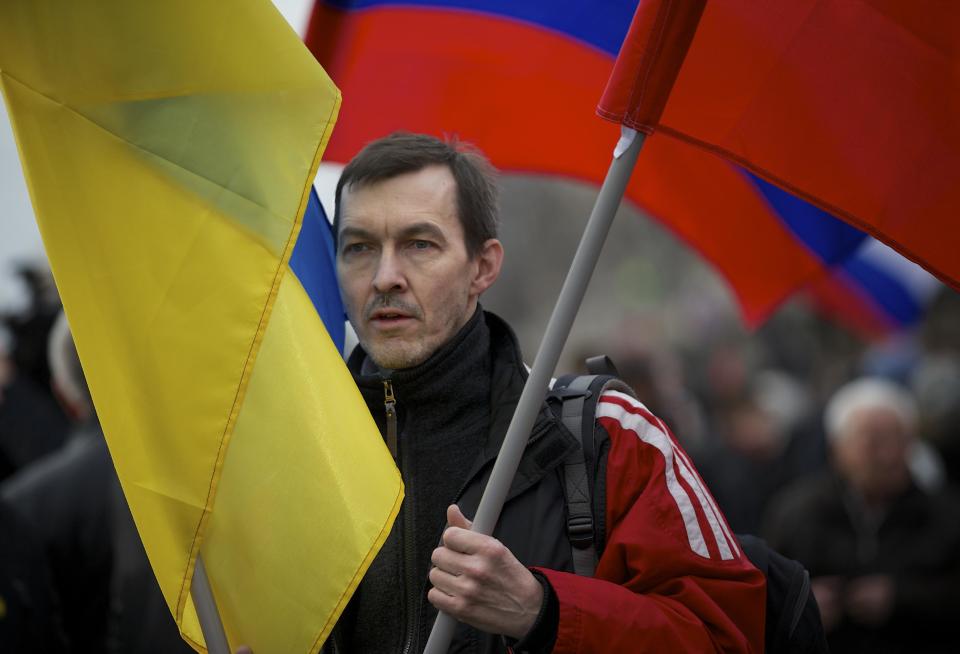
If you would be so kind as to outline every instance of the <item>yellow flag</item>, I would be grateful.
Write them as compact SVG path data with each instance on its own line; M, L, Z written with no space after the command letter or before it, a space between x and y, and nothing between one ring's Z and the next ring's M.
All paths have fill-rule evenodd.
M162 590L184 637L199 650L204 646L189 591L196 557L203 557L232 648L246 642L259 654L317 651L391 527L403 494L399 476L363 403L308 297L287 266L311 183L339 108L339 92L268 0L166 0L162 2L5 0L0 3L0 78L42 236L121 483Z

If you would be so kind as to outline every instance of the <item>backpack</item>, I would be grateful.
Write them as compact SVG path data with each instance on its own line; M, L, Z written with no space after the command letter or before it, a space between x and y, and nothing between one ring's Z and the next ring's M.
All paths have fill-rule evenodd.
M607 390L619 390L635 396L631 389L619 379L615 368L608 357L594 357L587 360L588 375L568 375L558 379L547 396L548 400L558 410L562 423L581 444L581 449L573 451L563 463L563 482L567 513L567 530L572 549L574 571L579 575L593 577L605 537L604 510L599 498L605 497L603 466L609 441L604 430L594 429L596 408L600 395ZM815 598L810 589L810 575L801 563L783 556L755 536L737 534L737 538L751 563L763 573L767 582L765 637L765 651L771 654L814 654L829 651Z

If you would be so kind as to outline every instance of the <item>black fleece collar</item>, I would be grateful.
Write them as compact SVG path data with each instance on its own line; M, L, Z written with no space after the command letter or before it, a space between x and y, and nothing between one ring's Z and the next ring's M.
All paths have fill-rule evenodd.
M478 305L477 312L455 337L419 366L405 370L387 371L396 389L403 389L404 396L397 402L415 401L442 402L450 395L457 396L468 379L450 383L456 377L436 372L458 368L457 364L476 369L475 357L482 351L488 358L490 420L487 437L468 475L468 480L476 480L484 477L498 454L528 375L516 336L508 324L493 313L483 311ZM560 464L570 450L580 446L544 402L534 425L522 460L508 497L513 497L534 484L545 474ZM357 374L362 369L370 370L366 353L359 345L348 359L348 365L362 393L371 405L375 419L380 422L378 406L382 401L384 375L379 371L372 374ZM430 384L431 377L440 382ZM481 342L486 342L481 348L476 346Z
M479 304L473 316L451 339L422 363L411 368L396 370L380 369L359 344L349 356L347 364L359 386L382 388L382 382L387 379L397 384L416 385L423 379L445 372L446 368L462 366L464 358L476 359L487 356L489 345L488 331L483 317L484 313Z

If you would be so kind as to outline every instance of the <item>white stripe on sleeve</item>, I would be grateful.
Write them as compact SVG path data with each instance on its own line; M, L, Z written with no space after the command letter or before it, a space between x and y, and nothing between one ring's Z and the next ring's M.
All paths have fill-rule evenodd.
M734 553L739 557L741 553L738 543L735 537L732 533L713 497L700 481L697 475L693 471L693 467L687 455L681 450L677 449L677 454L680 461L686 467L690 469L691 473L698 481L697 487L703 490L703 495L710 507L713 515L719 524L726 539Z
M664 458L665 468L665 478L668 490L675 502L681 515L691 549L703 558L711 558L696 515L695 509L687 492L679 483L674 466L674 457L672 443L668 436L653 426L642 416L629 412L617 403L603 401L602 396L597 408L597 418L610 418L617 421L623 429L632 431L644 442L656 448Z
M720 511L711 495L704 487L702 482L694 471L692 464L686 454L679 448L674 445L672 439L668 438L676 457L681 476L694 492L713 533L716 544L724 560L734 559L735 554L738 558L741 554L737 543ZM615 391L608 391L606 394L616 397L649 414L658 424L662 433L666 435L670 432L661 419L653 415L644 405L631 395Z
M677 458L681 476L695 493L712 531L722 559L729 560L734 558L729 542L721 526L722 520L718 518L712 505L708 500L709 494L705 492L698 478L688 466L679 449L674 448Z

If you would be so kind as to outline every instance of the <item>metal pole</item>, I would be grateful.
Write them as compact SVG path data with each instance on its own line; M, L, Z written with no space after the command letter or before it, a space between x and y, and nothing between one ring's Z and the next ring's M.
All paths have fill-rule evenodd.
M210 654L231 654L230 648L205 569L202 559L198 554L194 571L191 593L207 649Z
M575 318L635 164L645 135L623 127L623 135L614 152L614 157L598 196L544 335L543 339L473 521L472 531L490 536L498 519L550 381ZM449 647L457 621L447 614L440 612L428 640L424 654L445 654Z

